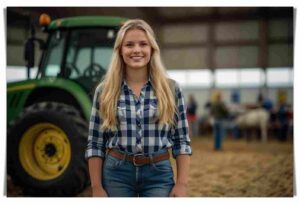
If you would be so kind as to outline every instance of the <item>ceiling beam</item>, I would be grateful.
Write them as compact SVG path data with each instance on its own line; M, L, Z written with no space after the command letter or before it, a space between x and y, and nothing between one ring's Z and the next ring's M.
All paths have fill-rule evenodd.
M194 14L189 16L175 17L161 17L160 23L163 24L172 24L185 23L183 24L190 23L203 23L215 21L215 22L234 21L252 20L265 19L273 19L284 18L293 19L293 8L291 7L278 8L278 10L274 10L274 8L270 7L261 7L254 11L250 11L243 13L237 13L223 14L219 12L213 12L212 14L204 15L200 15Z
M213 44L213 48L220 47L228 47L247 46L258 46L262 43L261 42L260 40L228 40L226 41L214 41ZM181 43L162 43L162 45L161 45L163 49L175 49L188 48L192 48L209 47L211 43L204 41L205 42L201 42ZM267 42L268 45L279 44L292 44L293 42L293 38L291 37L287 37L289 38L284 38L268 39Z
M160 20L161 22L162 17L159 11L156 7L138 7L141 12L145 14L145 17L149 20L147 21L151 24L160 24Z

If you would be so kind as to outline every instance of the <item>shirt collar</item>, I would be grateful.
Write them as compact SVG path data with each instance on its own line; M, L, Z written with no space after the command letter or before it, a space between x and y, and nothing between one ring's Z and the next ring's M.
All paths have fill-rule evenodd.
M121 89L128 89L129 87L125 79L124 78L121 84ZM149 76L148 80L143 87L151 85L151 87L153 83L150 77Z

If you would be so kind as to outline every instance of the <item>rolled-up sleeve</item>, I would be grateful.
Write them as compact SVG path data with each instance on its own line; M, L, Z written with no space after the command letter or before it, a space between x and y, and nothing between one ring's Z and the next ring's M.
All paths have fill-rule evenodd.
M103 157L105 156L105 152L106 140L104 134L104 133L101 128L101 123L102 123L101 119L99 115L99 102L100 90L100 86L98 86L95 91L94 95L93 102L90 119L89 124L89 128L87 146L85 153L85 158L87 159L91 157Z
M183 154L190 155L192 154L192 149L190 144L189 131L187 118L186 113L186 108L184 102L184 97L181 88L177 85L179 84L175 83L175 90L176 98L177 102L176 103L178 110L178 114L176 114L175 118L176 124L172 131L172 140L173 144L172 151L173 157L175 158L179 155Z

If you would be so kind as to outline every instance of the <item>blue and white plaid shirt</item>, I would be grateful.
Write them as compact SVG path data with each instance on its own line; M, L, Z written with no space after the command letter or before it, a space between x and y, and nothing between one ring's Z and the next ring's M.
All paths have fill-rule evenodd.
M125 81L122 82L121 91L117 106L117 117L119 122L116 131L102 131L101 126L102 120L99 116L99 104L100 86L97 87L94 96L89 126L88 144L85 155L86 159L93 156L104 157L107 148L115 148L130 153L142 153L146 154L153 153L166 148L172 148L172 152L174 159L177 155L184 154L192 154L192 150L190 144L190 140L188 132L188 124L186 116L186 109L182 92L177 83L175 83L176 102L179 114L175 116L177 124L176 128L170 125L159 124L158 121L157 100L150 80L149 79L142 89L139 98L136 97Z

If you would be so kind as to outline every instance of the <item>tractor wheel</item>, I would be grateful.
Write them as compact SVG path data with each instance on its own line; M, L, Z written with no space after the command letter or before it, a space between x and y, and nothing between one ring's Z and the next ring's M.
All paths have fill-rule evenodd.
M50 102L41 102L33 105L25 109L15 121L11 125L8 131L8 173L12 178L13 182L23 188L23 194L31 196L74 196L83 191L89 183L88 171L84 156L84 152L86 144L87 128L87 122L81 117L79 113L74 107L60 103Z

